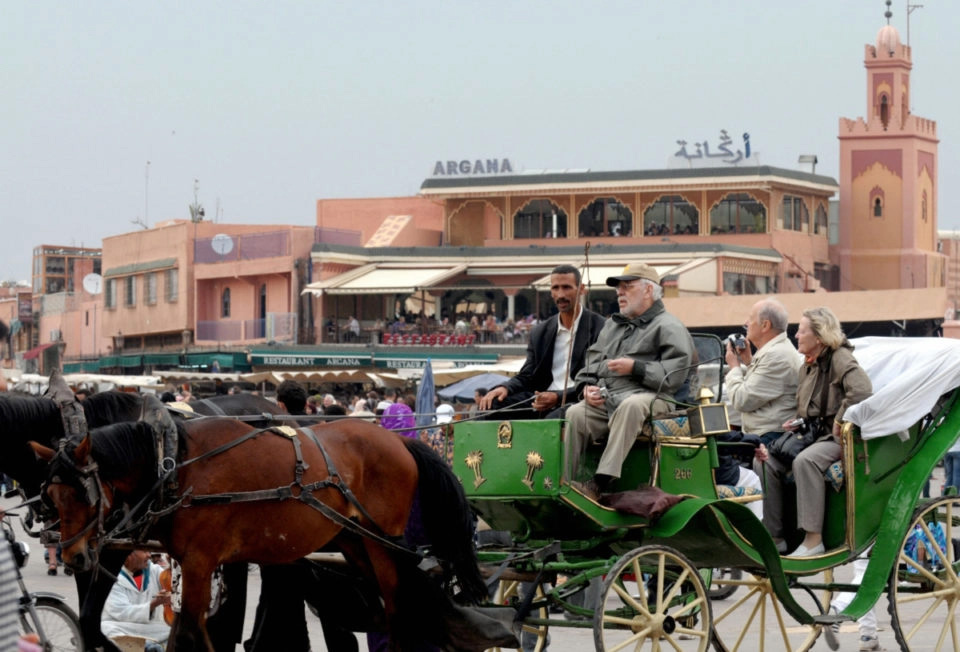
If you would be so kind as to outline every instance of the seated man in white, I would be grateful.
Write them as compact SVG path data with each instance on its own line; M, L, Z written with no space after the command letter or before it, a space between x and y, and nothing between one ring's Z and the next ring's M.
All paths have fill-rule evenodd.
M101 628L104 635L109 638L126 635L141 637L150 642L165 644L169 636L170 626L165 623L162 606L170 604L170 593L162 590L159 583L159 574L163 569L150 561L149 553L142 550L134 550L128 555L105 604L101 619ZM149 644L146 649L151 650Z

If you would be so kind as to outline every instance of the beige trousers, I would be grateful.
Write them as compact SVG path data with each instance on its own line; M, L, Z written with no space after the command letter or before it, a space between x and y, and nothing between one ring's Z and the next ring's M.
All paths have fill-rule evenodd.
M595 473L620 478L624 460L635 442L644 422L651 414L661 414L669 411L669 405L651 392L641 392L629 396L609 415L606 406L594 407L583 401L571 406L566 414L565 449L565 465L568 480L576 480L581 461L590 443L598 444L606 440L606 445Z

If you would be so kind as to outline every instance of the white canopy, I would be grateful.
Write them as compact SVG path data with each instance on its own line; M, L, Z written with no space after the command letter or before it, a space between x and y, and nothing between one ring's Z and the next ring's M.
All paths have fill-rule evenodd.
M241 380L254 383L268 382L276 386L288 379L303 383L364 383L369 382L379 387L402 387L406 380L397 374L387 373L377 373L366 371L350 369L331 369L323 371L266 371L239 375Z
M871 379L874 392L872 396L847 410L843 418L860 426L862 438L869 439L894 434L907 429L930 411L940 396L960 385L960 340L945 338L899 338L867 337L850 340L855 347L854 355Z

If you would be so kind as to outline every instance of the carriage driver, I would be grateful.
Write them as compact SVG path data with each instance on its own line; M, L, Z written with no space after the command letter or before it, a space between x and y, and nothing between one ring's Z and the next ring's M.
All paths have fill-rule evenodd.
M604 324L604 317L580 306L584 291L579 270L571 265L560 265L552 270L550 278L550 293L558 311L557 318L543 320L531 332L525 363L517 375L482 395L477 407L483 411L521 404L529 409L512 411L511 419L533 419L545 416L565 403L570 404L575 400L576 392L572 380L583 366L586 350L596 339Z
M596 472L588 483L570 482L578 490L595 501L613 480L620 477L622 465L644 422L650 415L668 411L669 407L657 395L671 396L682 386L688 375L693 358L694 344L686 328L677 318L667 313L662 302L662 289L658 273L646 263L639 262L626 265L621 275L607 278L607 285L616 288L619 311L608 319L594 344L587 351L585 365L576 376L575 383L582 400L568 410L565 443L567 477L572 480L576 477L581 459L589 443L607 441Z

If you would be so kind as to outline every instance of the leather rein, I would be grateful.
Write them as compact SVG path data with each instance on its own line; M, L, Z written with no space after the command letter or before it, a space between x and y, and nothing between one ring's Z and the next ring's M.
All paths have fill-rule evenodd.
M97 508L97 514L77 533L60 544L68 547L96 527L97 538L95 553L96 557L107 540L127 535L139 542L145 541L148 530L157 520L181 508L249 502L276 502L288 500L297 500L311 507L336 524L353 533L374 540L388 549L419 558L419 553L396 542L401 538L388 536L376 523L342 478L328 453L314 432L306 427L296 428L272 426L251 431L240 437L162 471L152 487L136 505L126 510L122 519L107 532L106 526L108 506L96 461L80 468L65 450L65 442L61 443L56 457L75 474L74 481L82 487L90 505ZM264 433L272 434L289 440L293 446L296 458L293 481L288 485L269 489L199 495L194 495L192 486L181 494L171 496L162 488L180 469L223 453ZM309 437L324 458L328 473L327 479L303 484L303 473L311 466L304 460L298 432ZM335 510L315 497L312 492L328 488L335 489L373 525L367 527ZM54 475L48 484L72 484L66 480Z

